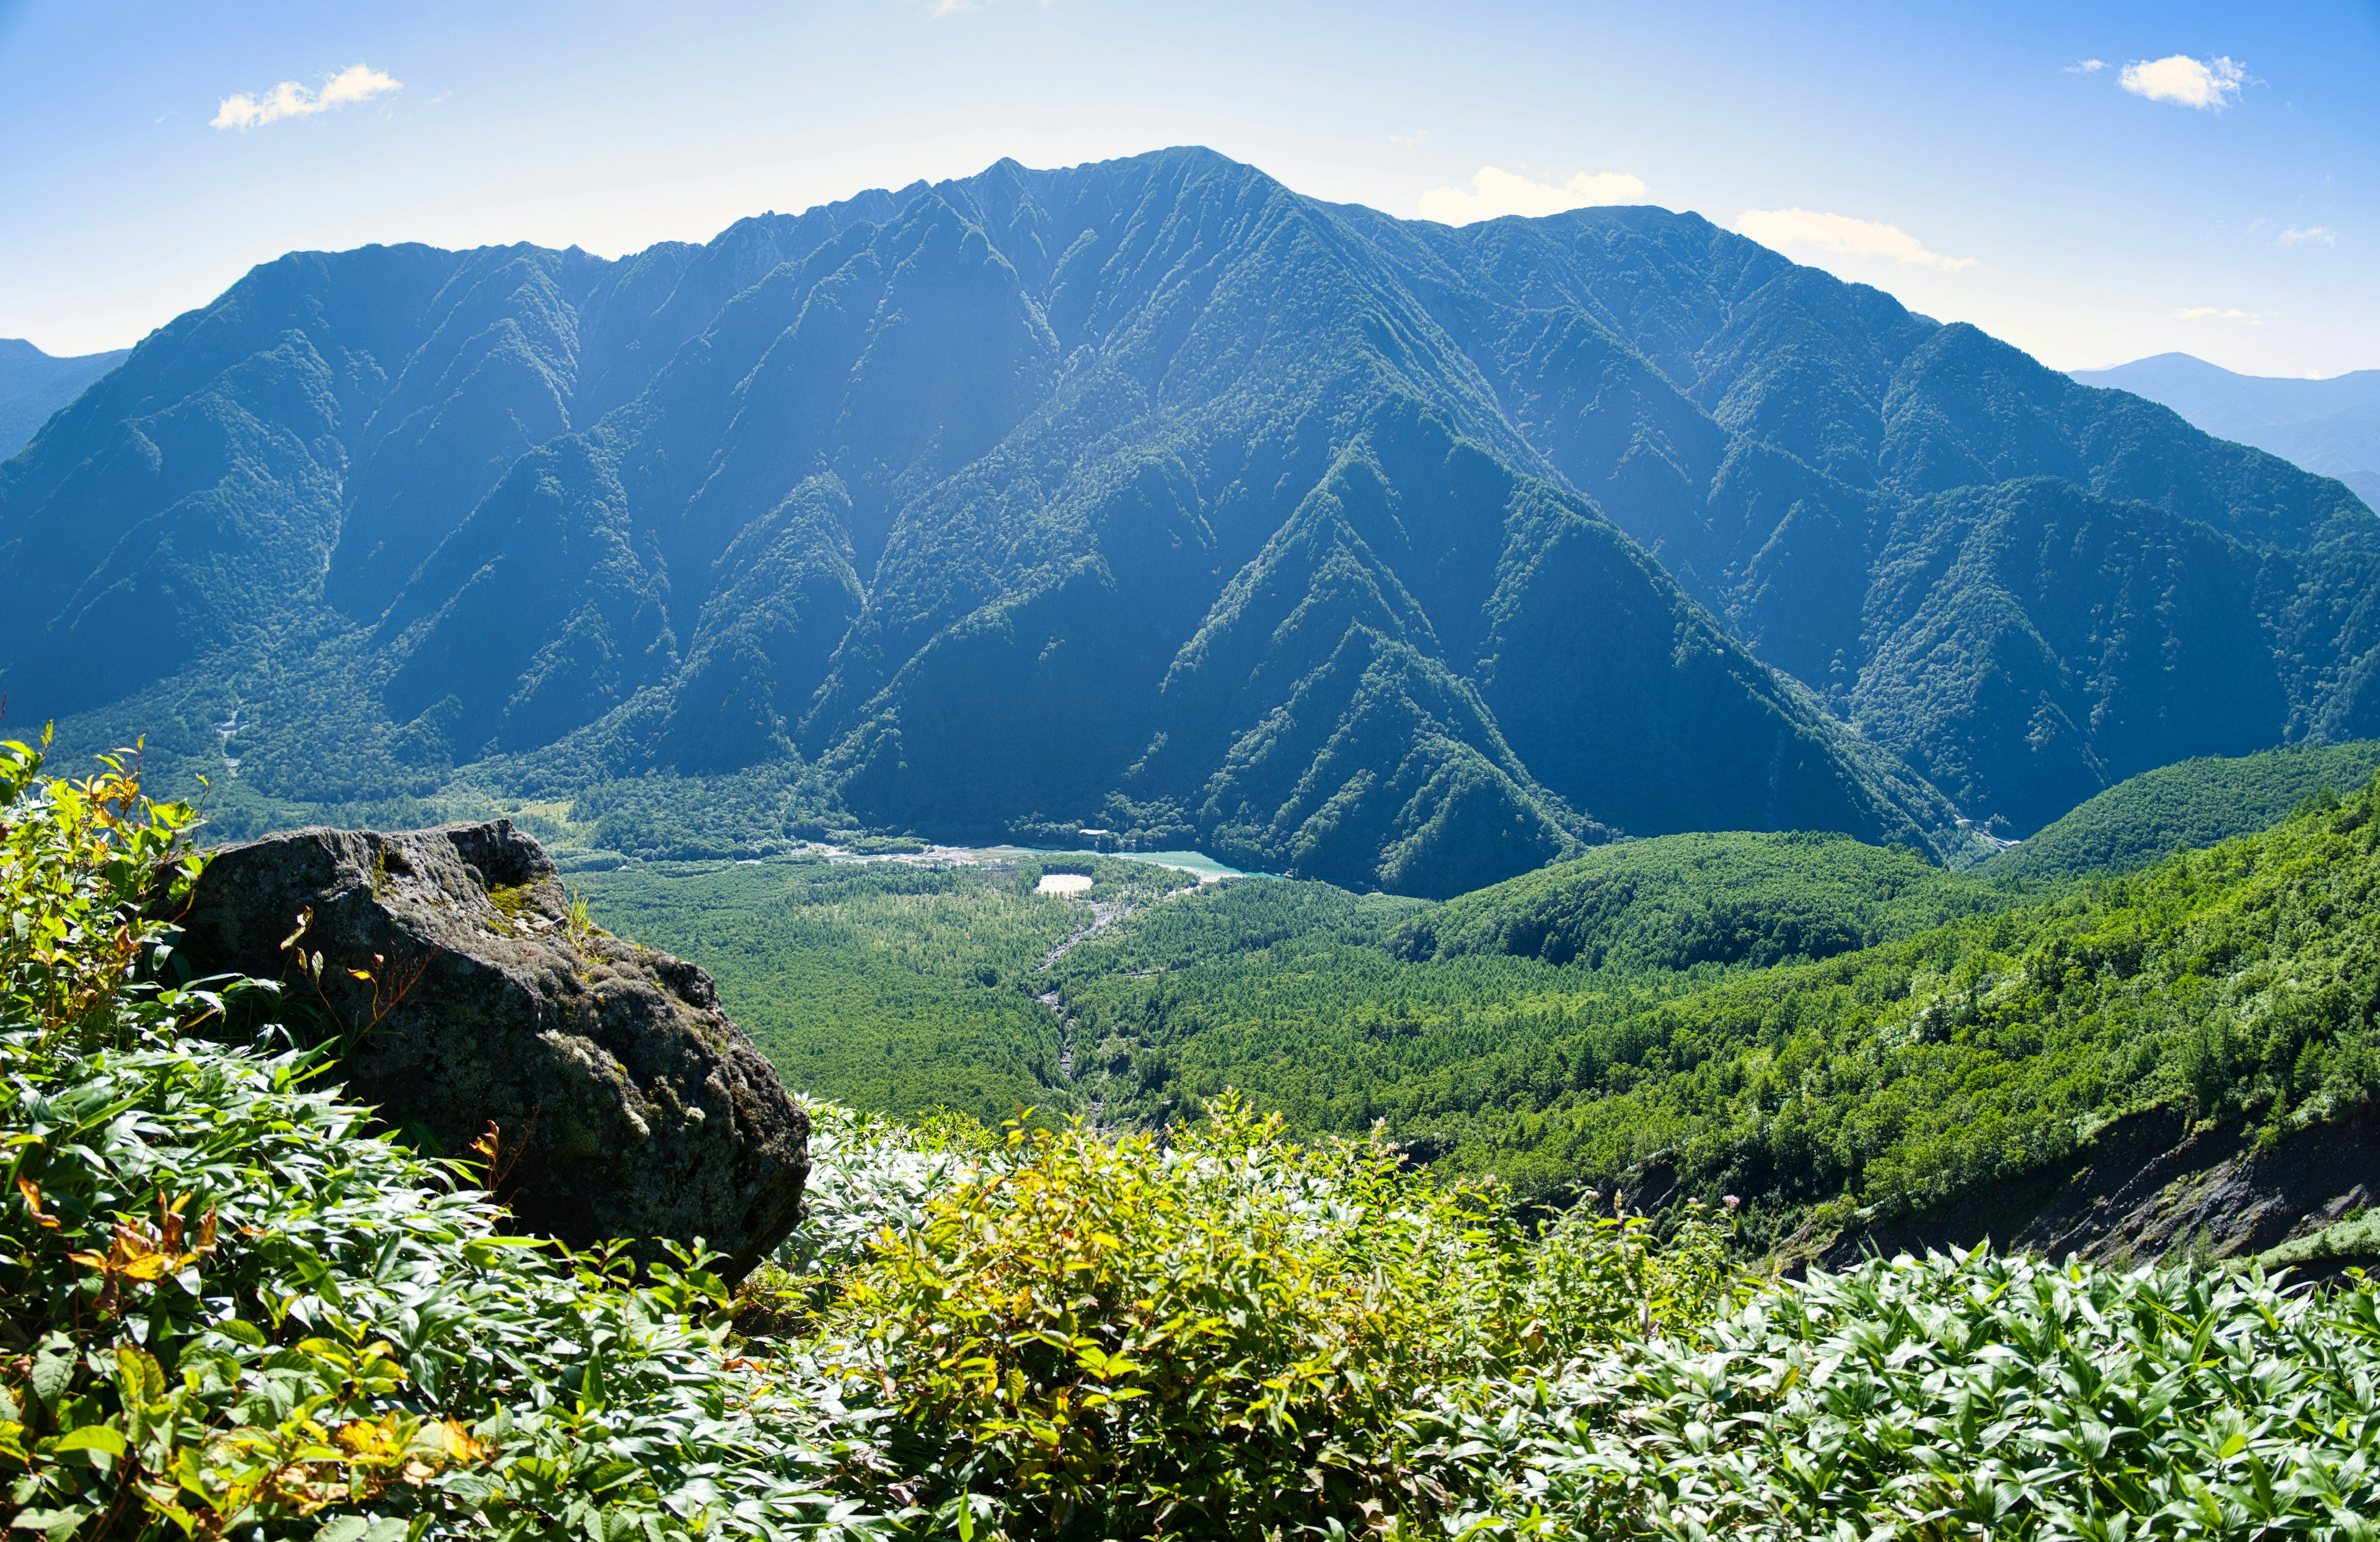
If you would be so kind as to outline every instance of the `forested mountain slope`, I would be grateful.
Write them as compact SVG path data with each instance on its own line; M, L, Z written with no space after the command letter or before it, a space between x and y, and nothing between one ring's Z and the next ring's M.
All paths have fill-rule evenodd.
M2313 1209L2380 1183L2365 1140L2380 1083L2374 986L2380 979L2380 789L2317 801L2281 825L2119 879L2044 891L1939 873L1889 895L1872 880L1891 856L1777 836L1678 836L1641 844L1631 873L1612 869L1604 853L1430 908L1299 884L1245 883L1168 901L1074 948L1053 970L1075 1041L1079 1090L1120 1123L1181 1118L1220 1087L1241 1087L1304 1129L1362 1129L1375 1120L1456 1172L1494 1171L1529 1195L1632 1184L1712 1202L1730 1192L1777 1235L1815 1221L1900 1220L2034 1183L2085 1151L2095 1132L2129 1114L2166 1134L2131 1168L2195 1132L2203 1145L2265 1151L2338 1125L2349 1159L2309 1175L2297 1208L2209 1218L2261 1248L2338 1218ZM1583 944L1567 964L1496 943L1536 928L1551 911ZM1738 927L1713 925L1737 886L1770 898Z
M2322 380L2242 375L2183 353L2166 353L2102 370L2075 370L2072 377L2089 385L2123 389L2168 407L2208 433L2266 450L2316 473L2338 478L2369 504L2380 508L2380 370L2362 370Z
M2380 771L2380 740L2360 740L2338 745L2289 747L2239 758L2200 757L2133 776L2081 805L2029 839L1987 859L1977 871L1993 878L2057 879L2126 872L2151 865L2180 848L2203 847L2278 824L2309 797L2355 789Z
M2374 520L2339 484L2201 433L2136 397L2079 387L1968 327L1943 327L1685 214L1612 208L1454 229L1320 204L1209 152L1183 150L1051 172L1002 163L976 177L742 222L707 246L666 245L616 262L531 248L292 254L162 330L0 471L0 560L28 623L0 641L0 680L20 714L67 715L78 743L147 732L182 767L238 771L225 809L442 795L583 799L642 777L743 820L748 843L849 821L972 837L1105 827L1204 847L1239 864L1427 895L1470 890L1620 832L1810 827L1953 854L1960 814L2022 834L2129 771L2187 755L2355 732L2367 717Z

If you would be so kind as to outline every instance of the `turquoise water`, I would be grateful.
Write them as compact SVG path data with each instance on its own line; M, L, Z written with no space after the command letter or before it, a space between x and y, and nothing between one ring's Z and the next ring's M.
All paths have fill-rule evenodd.
M1027 856L1087 857L1100 856L1167 867L1192 874L1206 883L1226 879L1278 876L1236 868L1199 852L1189 850L1134 852L1106 852L1001 846L978 849L983 856L1012 860Z
M1166 851L1106 854L1126 860L1140 861L1168 867L1195 875L1203 881L1210 882L1228 878L1269 877L1273 875L1233 868L1197 851L1173 850Z

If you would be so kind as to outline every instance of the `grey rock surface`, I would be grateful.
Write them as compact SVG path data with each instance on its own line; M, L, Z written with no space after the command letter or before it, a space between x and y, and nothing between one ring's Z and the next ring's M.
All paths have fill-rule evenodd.
M494 1125L490 1186L527 1230L580 1246L610 1239L705 1241L740 1279L796 1223L807 1169L808 1121L763 1055L721 1009L710 977L697 966L575 922L553 864L535 841L504 820L394 833L310 829L225 849L212 856L183 919L182 957L201 974L234 973L283 981L282 1016L305 1034L340 1037L345 1093L448 1156L462 1157Z
M2215 1257L2247 1257L2317 1233L2380 1201L2380 1109L2365 1103L2262 1144L2252 1124L2195 1127L2183 1110L2168 1104L2134 1111L2107 1123L2061 1160L1932 1211L1888 1223L1853 1227L1808 1249L1820 1262L1846 1267L1864 1254L1966 1247L1985 1240L2060 1261L2074 1257L2119 1266L2196 1249Z

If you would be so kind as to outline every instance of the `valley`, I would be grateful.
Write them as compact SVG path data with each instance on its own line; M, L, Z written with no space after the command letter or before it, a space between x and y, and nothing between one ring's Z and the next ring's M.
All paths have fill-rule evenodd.
M1198 6L918 0L856 6L0 6L0 1534L67 1542L2380 1542L2380 12L2362 6Z
M1120 1130L1195 1124L1211 1099L1236 1089L1305 1135L1359 1135L1377 1123L1442 1173L1496 1177L1523 1203L1563 1206L1589 1188L1657 1208L1737 1195L1746 1239L1803 1257L1963 1206L1971 1218L2067 1161L2090 1162L2094 1133L2136 1116L2267 1144L2364 1106L2380 1074L2371 1014L2380 951L2371 902L2369 744L2162 770L2103 795L2111 807L2149 807L2170 833L2239 812L2243 784L2298 789L2272 824L2146 867L1958 874L1843 836L1746 833L1672 836L1622 844L1441 904L1270 878L1198 886L1112 858L1068 861L1098 876L1080 900L1038 893L1038 864L934 868L816 861L637 865L574 877L599 917L711 968L726 1002L798 1089L912 1117L941 1105L990 1121L1028 1107L1048 1122L1090 1113Z

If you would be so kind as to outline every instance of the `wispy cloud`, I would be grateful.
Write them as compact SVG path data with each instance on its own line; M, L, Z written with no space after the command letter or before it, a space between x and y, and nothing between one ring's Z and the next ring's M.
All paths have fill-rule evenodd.
M2282 246L2291 247L2309 242L2317 242L2336 247L2336 234L2325 226L2289 227L2283 230L2277 238Z
M2093 74L2108 67L2106 61L2095 58L2087 58L2065 67L2063 72L2082 75Z
M2234 309L2209 307L2178 309L2173 314L2178 319L2192 321L2216 320L2240 322L2252 325L2260 324L2264 318L2261 313Z
M317 91L294 81L285 81L261 94L239 93L223 100L211 126L218 129L249 129L286 118L310 116L357 103L362 103L402 89L402 83L383 72L359 63L328 78Z
M2122 90L2153 101L2168 103L2203 110L2218 111L2236 101L2249 78L2241 65L2225 55L2204 60L2179 54L2152 61L2137 61L2124 67L2118 79Z
M1952 273L1975 265L1976 259L1950 257L1929 250L1916 238L1895 225L1831 213L1791 208L1767 211L1745 211L1737 221L1738 232L1772 247L1802 246L1852 257L1887 259Z
M1421 195L1418 212L1424 218L1451 225L1463 225L1506 215L1542 216L1577 208L1643 201L1648 196L1647 185L1633 174L1615 172L1592 175L1581 173L1560 186L1535 181L1488 164L1473 175L1471 189L1444 187Z
M1411 136L1391 134L1388 136L1389 142L1399 148L1408 150L1417 149L1429 138L1427 129L1416 129Z

